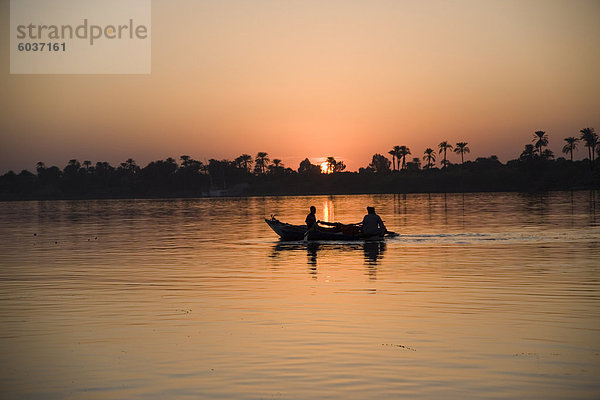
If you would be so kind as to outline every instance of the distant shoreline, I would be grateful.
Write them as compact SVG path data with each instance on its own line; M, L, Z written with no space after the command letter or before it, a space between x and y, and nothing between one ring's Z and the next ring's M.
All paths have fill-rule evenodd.
M103 172L79 167L71 169L69 165L62 171L55 167L39 169L37 175L27 171L18 174L8 173L0 176L0 201L55 200L146 199L153 199L290 196L381 194L506 192L533 193L559 191L600 190L600 161L572 161L561 158L557 160L534 159L529 161L514 161L504 164L492 157L441 168L394 171L379 173L370 171L322 173L318 172L297 172L290 169L276 171L272 173L252 174L243 169L227 167L210 170L206 173L197 172L189 173L173 164L163 165L159 168L127 169L114 169Z

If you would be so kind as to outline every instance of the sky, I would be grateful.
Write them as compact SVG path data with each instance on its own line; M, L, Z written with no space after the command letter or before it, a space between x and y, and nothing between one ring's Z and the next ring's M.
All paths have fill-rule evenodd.
M152 62L150 75L14 75L9 73L9 0L0 0L0 52L3 58L0 69L0 171L34 169L38 161L62 167L71 159L111 162L114 166L131 157L142 166L153 160L189 155L198 160L227 159L263 151L295 170L306 156L315 162L329 155L344 161L351 171L368 164L374 153L386 154L395 145L409 146L413 157L421 157L426 147L436 148L441 141L468 142L471 152L466 159L496 155L504 162L518 157L525 144L532 143L533 131L547 131L550 149L560 156L564 137L577 136L584 127L600 127L600 1L468 0L444 1L356 0L152 0ZM575 158L588 155L581 145ZM459 162L459 156L452 155L450 161Z

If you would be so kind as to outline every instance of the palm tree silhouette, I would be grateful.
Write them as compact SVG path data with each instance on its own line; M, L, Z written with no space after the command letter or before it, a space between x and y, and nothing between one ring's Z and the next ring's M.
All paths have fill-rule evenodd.
M546 149L542 152L541 157L542 158L546 160L549 160L554 158L554 154L550 149Z
M577 148L577 144L579 140L578 138L572 137L566 137L568 138L564 138L564 139L566 143L563 148L562 151L563 153L568 154L570 153L570 158L572 162L573 160L573 151Z
M446 154L447 150L451 150L452 149L452 145L451 145L446 141L442 141L438 146L440 155L443 151L443 158L442 165L444 168L446 167L448 162L447 161Z
M595 149L598 144L598 135L595 133L594 128L585 128L580 131L581 135L580 138L585 142L584 146L588 147L589 157L590 161L594 161L595 154Z
M191 158L190 156L186 155L181 155L180 158L180 160L183 162L181 163L183 167L187 167Z
M72 159L68 162L67 166L64 167L63 172L64 176L69 178L70 179L74 178L79 172L79 171L81 167L80 162L76 159Z
M424 152L423 160L426 160L427 162L426 166L424 167L428 169L432 167L436 159L434 150L430 148L427 148Z
M268 153L264 152L258 152L256 157L255 160L255 171L264 174L264 172L270 160L268 157Z
M533 140L534 144L538 151L538 155L542 156L542 147L547 146L548 144L548 138L545 132L546 131L537 131L534 133Z
M345 163L342 161L337 161L334 167L334 168L333 172L335 173L342 172L346 167Z
M40 161L36 165L36 170L39 176L46 168L45 163Z
M248 172L250 172L250 165L251 165L253 161L251 156L247 154L243 154L236 158L236 160L239 164L241 166Z
M372 160L368 167L369 168L377 174L386 173L390 171L390 161L384 156L380 154L377 153L372 156Z
M393 147L394 148L387 153L391 155L392 155L393 159L392 160L392 165L394 172L396 169L396 157L400 156L399 155L400 150L400 146L397 145Z
M135 173L139 172L140 168L136 165L136 163L132 158L128 158L125 163L126 165L126 169L131 172L134 173ZM175 161L174 159L169 157L168 159L167 157L167 162L171 161L169 162L175 163Z
M272 159L272 164L268 166L268 169L271 174L279 174L284 171L284 166L281 159Z
M535 152L534 146L531 144L527 144L521 154L519 158L519 160L524 161L529 161L533 160L536 155Z
M457 144L456 142L456 147L454 148L454 152L461 155L461 164L464 164L464 153L470 153L470 149L467 145L469 144L466 142L458 142Z
M411 154L410 149L407 147L403 145L404 146L400 146L399 149L398 156L402 158L402 165L401 169L405 169L405 164L406 166L405 159L406 156ZM398 165L399 163L399 158L398 160Z
M327 157L326 163L327 163L326 173L333 173L335 169L337 162L334 157L330 156L331 157Z
M76 159L72 159L68 161L68 166L72 167L77 170L80 168L80 164L78 160Z

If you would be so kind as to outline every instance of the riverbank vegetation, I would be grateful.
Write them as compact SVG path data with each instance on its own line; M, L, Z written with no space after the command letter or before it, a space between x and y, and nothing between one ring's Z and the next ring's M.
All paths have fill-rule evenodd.
M154 161L141 168L132 158L115 167L106 162L97 162L72 160L63 168L37 163L35 173L25 170L17 174L11 170L0 177L0 200L103 198L192 197L211 196L388 193L501 191L530 191L600 189L600 148L598 136L592 127L580 130L580 135L564 138L563 157L556 157L547 147L550 140L544 131L533 132L531 143L526 144L519 157L504 164L495 155L465 160L471 149L467 142L452 143L445 140L419 154L412 154L410 148L404 145L393 146L387 153L391 156L391 160L383 154L373 154L370 164L354 172L346 171L345 164L330 157L321 165L315 165L307 157L295 169L285 166L280 159L270 158L268 152L260 152L254 157L244 153L233 160L210 159L206 164L183 154L177 161L173 158ZM586 148L588 157L574 162L573 153L582 147ZM450 157L453 152L457 163L452 163Z

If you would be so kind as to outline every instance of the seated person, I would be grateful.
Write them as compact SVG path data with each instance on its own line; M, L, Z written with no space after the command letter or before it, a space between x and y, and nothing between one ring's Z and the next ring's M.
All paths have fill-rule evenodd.
M367 207L368 214L365 215L362 222L362 234L366 236L379 235L384 234L387 230L381 218L375 212L374 207Z
M310 208L310 212L307 216L305 220L307 227L307 229L309 229L313 227L313 225L315 225L317 221L316 218L316 208L315 206L311 206Z

